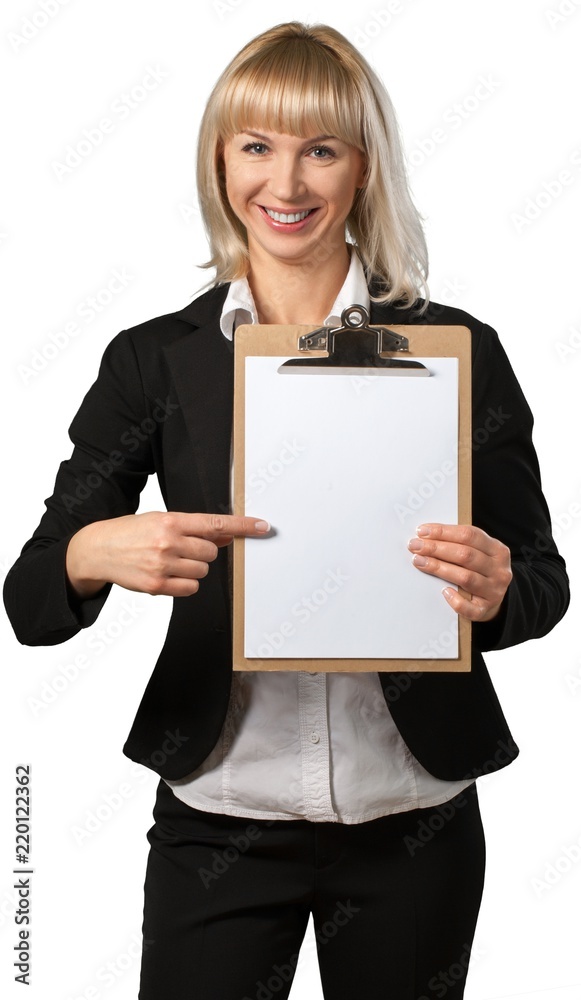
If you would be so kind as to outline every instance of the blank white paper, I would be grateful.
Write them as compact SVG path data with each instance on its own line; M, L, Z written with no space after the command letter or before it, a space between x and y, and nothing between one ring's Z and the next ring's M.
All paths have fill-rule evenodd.
M415 569L407 543L422 522L458 523L458 361L454 358L419 358L431 371L431 377L278 374L277 368L292 356L246 358L245 378L245 514L269 520L273 530L267 538L245 539L245 656L251 658L454 658L458 656L458 618L441 593L446 582Z

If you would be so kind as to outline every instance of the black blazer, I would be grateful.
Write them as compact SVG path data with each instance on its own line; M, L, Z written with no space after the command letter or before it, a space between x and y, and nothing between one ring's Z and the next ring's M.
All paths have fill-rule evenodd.
M213 287L180 311L149 320L115 336L104 351L97 378L86 395L68 431L75 450L59 467L52 496L45 501L47 510L7 576L2 595L18 641L30 645L62 644L95 621L113 585L108 584L95 596L81 601L72 593L65 572L66 546L74 533L89 522L135 513L148 475L156 473L168 511L228 513L231 433L233 414L233 344L222 335L218 321L229 285ZM518 754L480 651L504 648L547 633L565 613L569 599L566 568L552 538L549 514L541 489L538 464L531 437L532 415L495 331L461 310L431 302L423 318L395 307L371 304L371 323L466 324L473 333L473 523L510 546L514 576L498 617L473 626L472 670L468 673L378 673L385 697L398 728L413 754L430 773L443 780L475 776L507 766ZM226 547L221 548L195 595L174 599L168 633L124 747L124 754L171 780L181 778L195 770L214 748L225 720L231 684L231 621Z

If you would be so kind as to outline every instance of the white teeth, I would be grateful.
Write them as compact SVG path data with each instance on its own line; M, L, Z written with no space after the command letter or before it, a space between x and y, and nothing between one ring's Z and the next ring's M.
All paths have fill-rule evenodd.
M291 214L287 214L275 212L266 208L265 210L270 217L277 222L288 223L294 223L302 220L313 210L307 210L297 213Z

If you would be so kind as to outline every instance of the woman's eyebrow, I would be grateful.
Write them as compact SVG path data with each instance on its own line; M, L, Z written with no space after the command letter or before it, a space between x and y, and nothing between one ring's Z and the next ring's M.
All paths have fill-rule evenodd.
M265 140L270 141L270 137L249 129L245 129L241 134L246 134L258 138ZM321 135L310 138L305 138L304 141L307 142L314 142L337 138L336 136L330 135Z

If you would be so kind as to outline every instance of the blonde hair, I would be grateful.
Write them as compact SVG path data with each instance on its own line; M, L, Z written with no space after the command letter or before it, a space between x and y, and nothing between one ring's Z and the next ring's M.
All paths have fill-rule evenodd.
M247 276L250 265L245 227L233 212L227 198L222 156L225 141L248 128L259 128L304 137L315 134L330 134L362 151L367 159L365 185L358 190L345 226L362 262L368 283L374 278L375 302L391 302L404 308L413 305L421 295L425 301L418 311L424 312L428 302L428 255L421 217L413 204L407 180L402 142L394 108L382 82L359 52L342 34L325 24L308 25L295 21L274 26L246 44L221 74L210 95L200 126L197 159L197 181L200 206L212 256L202 267L216 267L215 285Z

